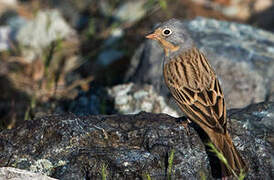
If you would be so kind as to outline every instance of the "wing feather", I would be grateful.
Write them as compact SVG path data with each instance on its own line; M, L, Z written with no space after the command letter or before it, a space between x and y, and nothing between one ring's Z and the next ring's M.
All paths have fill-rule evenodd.
M164 65L164 75L166 83L170 90L173 96L181 109L190 119L199 124L202 124L216 131L224 133L226 124L226 111L224 97L218 81L215 74L213 70L207 62L200 63L204 66L200 66L199 73L193 75L190 73L196 73L193 71L199 63L193 63L190 71L186 68L190 67L190 61L185 67L184 65L185 61L190 58L189 54L185 60L184 57L179 58ZM206 61L205 57L202 55L197 56L199 61ZM191 86L191 81L197 81L199 86L195 87ZM202 81L205 79L211 79L211 81L207 82ZM176 67L176 73L172 70ZM180 73L180 69L184 70L184 72ZM183 76L190 76L188 77L181 77ZM203 77L205 76L211 76L209 77ZM196 78L194 80L191 78Z

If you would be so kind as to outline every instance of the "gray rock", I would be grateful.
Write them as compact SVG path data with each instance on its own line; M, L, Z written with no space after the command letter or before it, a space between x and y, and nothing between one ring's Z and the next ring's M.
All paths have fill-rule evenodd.
M199 49L205 53L216 72L219 77L225 96L229 108L234 108L243 107L252 103L268 100L274 100L274 47L274 35L268 32L249 26L230 22L226 22L203 18L197 18L191 21L185 22L185 26L189 31ZM162 77L162 61L163 51L155 41L145 41L136 52L131 61L131 65L125 78L125 81L131 81L139 83L150 83L166 97L168 93L166 90Z
M269 106L269 104L260 103L262 104L255 105L251 105L245 108L245 113L239 113L241 109L235 109L231 110L231 114L230 117L237 120L242 122L245 128L250 130L257 137L265 138L269 138L268 141L272 143L273 146L274 144L274 139L271 139L271 136L268 135L274 134L274 122L273 124L274 116L274 106Z
M24 170L19 169L10 167L4 167L0 168L0 179L3 180L31 180L29 179L36 180L56 180L58 179L48 177L45 175L40 174L31 172Z
M190 135L187 135L184 128L178 123L176 119L164 114L143 113L135 115L99 115L95 116L79 117L72 115L55 115L22 122L19 126L11 130L2 130L0 133L0 167L5 166L18 168L46 174L52 177L62 179L102 179L101 174L103 167L106 167L105 173L108 179L137 179L144 178L148 175L153 179L167 179L167 159L170 155L172 150L175 150L172 172L172 179L201 179L201 173L208 179L212 179L211 172L218 167L210 166L209 160L203 144L197 133L201 131L192 124L190 128ZM229 118L228 125L231 136L235 145L249 166L249 171L247 175L247 179L264 179L268 180L273 179L273 140L273 129L267 126L273 123L274 103L263 103L252 105L244 109L236 109L229 111Z

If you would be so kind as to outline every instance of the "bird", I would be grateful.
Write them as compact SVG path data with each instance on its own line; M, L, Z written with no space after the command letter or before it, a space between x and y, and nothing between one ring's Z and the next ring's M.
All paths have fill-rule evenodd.
M229 167L221 162L221 177L228 177L234 174L232 171L238 175L242 172L247 172L247 165L233 143L227 128L227 120L226 105L223 92L216 74L214 70L208 61L206 56L198 49L182 21L174 18L155 26L152 32L145 36L146 38L156 40L164 50L163 57L163 74L165 83L167 86L182 112L187 116L188 120L198 125L207 135L212 143L220 153L221 152L226 159Z

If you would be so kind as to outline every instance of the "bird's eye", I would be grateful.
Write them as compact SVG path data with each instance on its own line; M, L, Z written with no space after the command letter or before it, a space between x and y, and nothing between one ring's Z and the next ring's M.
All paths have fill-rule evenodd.
M162 35L167 36L168 36L172 33L171 29L167 28L166 28L162 30Z

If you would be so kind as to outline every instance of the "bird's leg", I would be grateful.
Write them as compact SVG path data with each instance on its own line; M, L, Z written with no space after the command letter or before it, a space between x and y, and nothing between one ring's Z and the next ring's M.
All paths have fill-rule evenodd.
M189 122L190 124L191 122L188 117L185 116L177 118L178 122L181 123L181 124L186 130L187 135L190 135L190 131L188 126Z

